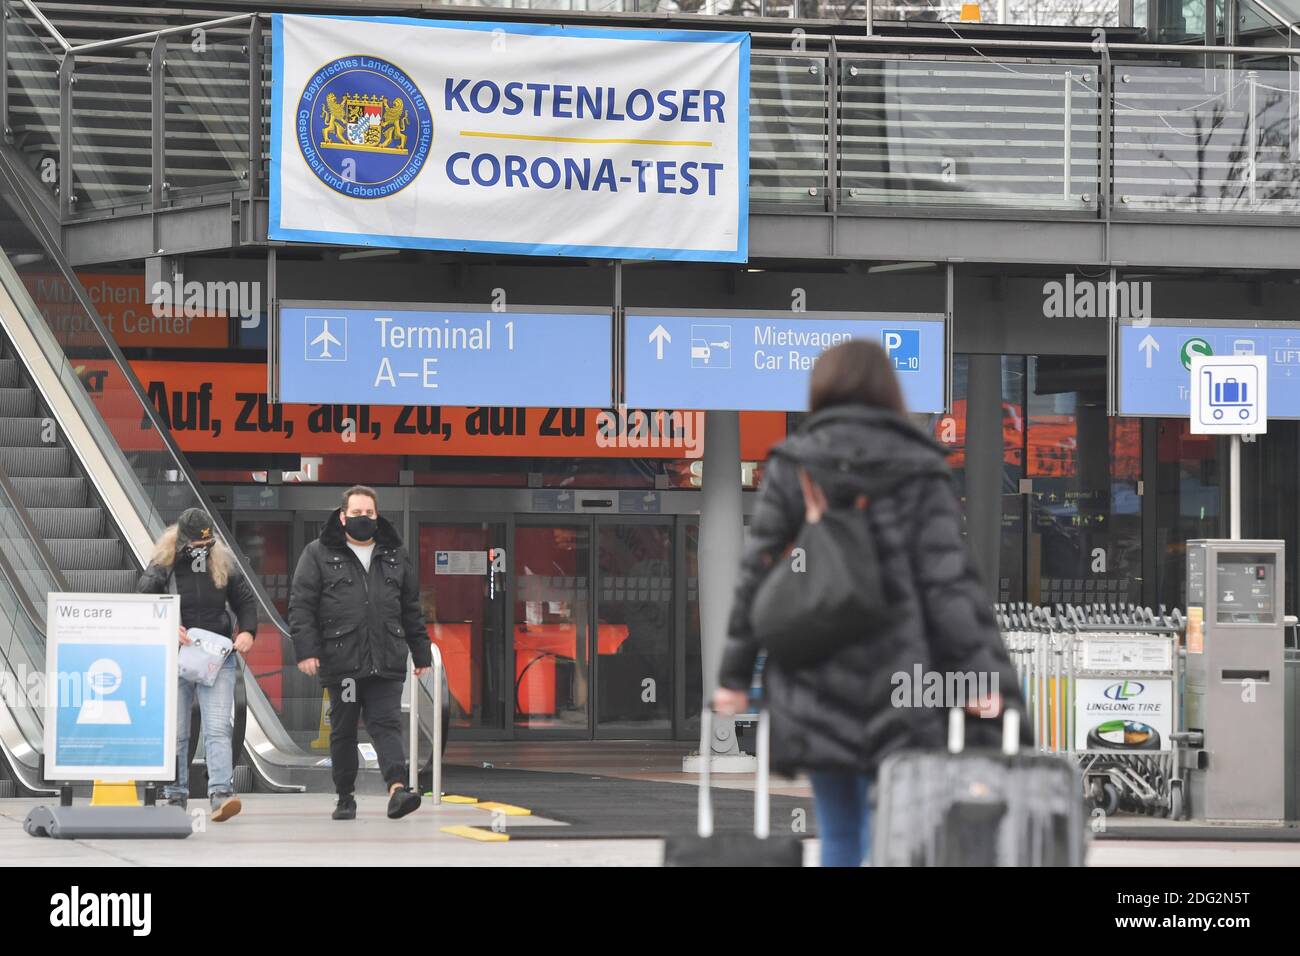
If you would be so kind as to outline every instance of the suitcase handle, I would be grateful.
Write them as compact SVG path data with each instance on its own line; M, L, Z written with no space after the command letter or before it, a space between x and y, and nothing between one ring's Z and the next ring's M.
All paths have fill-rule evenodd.
M1008 709L1003 712L1002 731L1002 754L1013 756L1019 752L1020 712L1015 709ZM964 731L966 714L961 708L953 708L949 711L948 734L948 749L950 754L960 754L964 749Z
M770 834L769 767L770 725L767 709L760 709L758 718L756 755L758 764L754 793L754 836L765 840ZM713 708L709 702L701 710L700 780L698 791L698 805L697 834L704 839L713 835L713 810L711 796L711 779Z

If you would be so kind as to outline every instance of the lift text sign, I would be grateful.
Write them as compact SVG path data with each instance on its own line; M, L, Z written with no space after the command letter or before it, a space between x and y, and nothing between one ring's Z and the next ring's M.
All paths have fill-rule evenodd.
M749 33L621 29L513 23L275 15L273 23L270 239L519 254L744 262L748 256Z
M298 302L285 304L280 311L279 338L280 401L287 403L357 403L383 405L470 405L604 407L610 402L612 375L611 316L609 312L474 311L442 309Z
M1190 409L1193 363L1199 358L1259 357L1264 360L1266 384L1267 418L1300 419L1300 325L1280 322L1201 323L1182 320L1154 319L1149 326L1120 324L1118 346L1119 414L1188 418ZM1219 408L1227 408L1226 399L1212 389L1207 392L1207 404L1213 400Z
M741 313L654 314L628 311L624 347L628 404L679 408L795 411L807 409L810 372L823 350L855 337L878 342L886 351L899 378L909 411L936 412L943 410L945 371L944 321L941 315L906 313L839 314Z

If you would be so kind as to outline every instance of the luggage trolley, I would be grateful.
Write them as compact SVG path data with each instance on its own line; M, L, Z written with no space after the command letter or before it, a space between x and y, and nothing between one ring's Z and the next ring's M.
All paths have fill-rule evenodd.
M1086 798L1107 816L1121 810L1180 818L1187 812L1180 760L1179 713L1181 670L1179 639L1183 618L1129 605L1030 607L1022 604L998 606L998 618L1032 718L1036 747L1042 752L1068 754L1079 763Z

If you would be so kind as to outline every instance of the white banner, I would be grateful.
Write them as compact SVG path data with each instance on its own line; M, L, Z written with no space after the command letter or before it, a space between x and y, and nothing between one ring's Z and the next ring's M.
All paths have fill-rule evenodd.
M270 238L279 240L523 254L744 262L747 258L749 151L749 34L625 29L388 18L350 18L274 15Z

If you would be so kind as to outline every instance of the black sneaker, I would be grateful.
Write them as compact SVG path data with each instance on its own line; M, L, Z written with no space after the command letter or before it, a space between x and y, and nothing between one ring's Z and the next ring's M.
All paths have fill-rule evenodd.
M350 820L355 819L357 809L357 805L352 794L340 794L338 798L336 806L332 814L332 819L337 820Z
M398 819L416 810L421 805L421 797L419 793L411 790L404 786L400 786L391 794L386 815L391 819Z
M174 796L166 799L166 805L178 807L183 810L187 810L187 802L188 798L183 796Z

